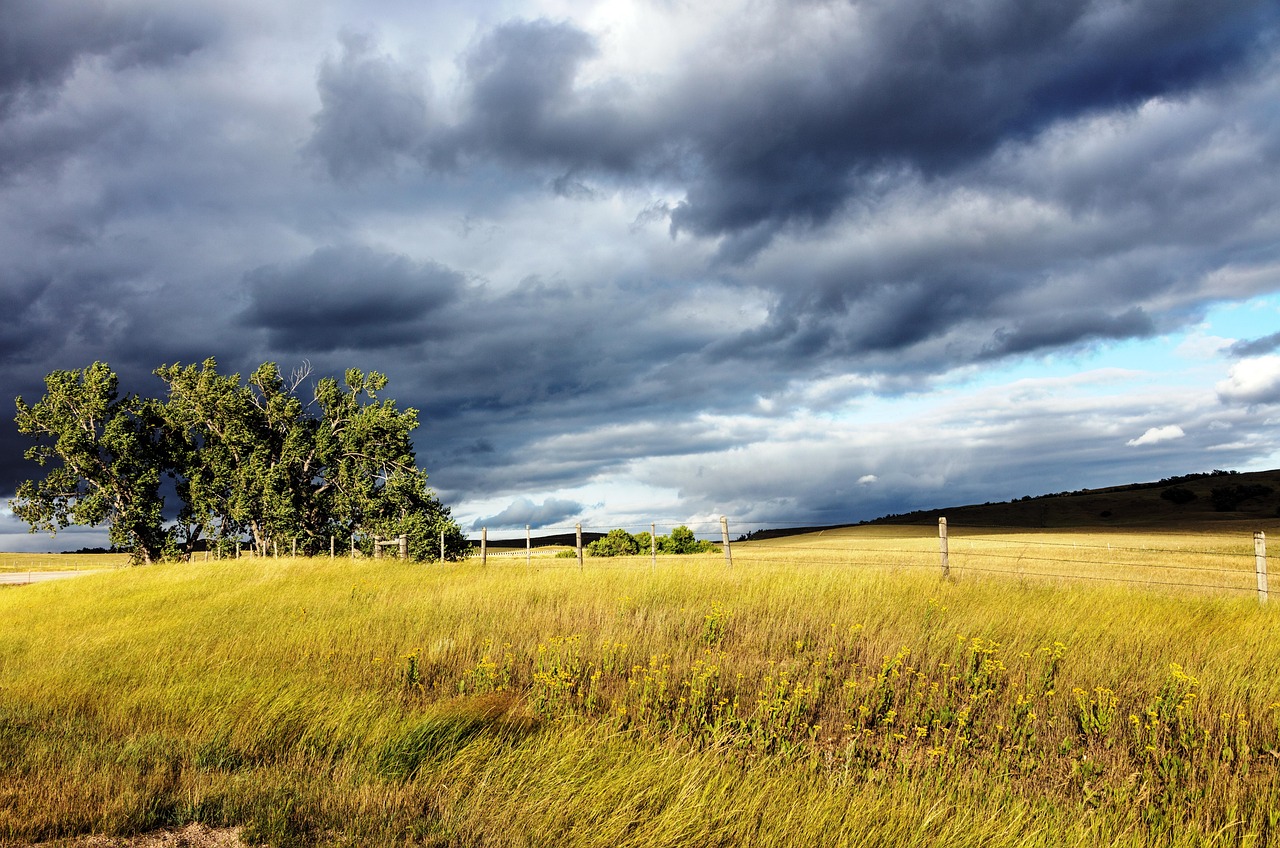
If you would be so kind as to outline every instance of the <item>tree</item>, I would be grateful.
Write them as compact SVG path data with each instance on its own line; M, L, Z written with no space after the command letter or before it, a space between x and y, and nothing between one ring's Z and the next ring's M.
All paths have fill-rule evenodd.
M50 466L43 479L23 481L10 504L14 514L31 525L32 532L44 530L54 533L70 525L108 526L111 545L132 551L133 559L148 563L163 557L170 536L164 528L160 480L172 461L157 404L134 395L118 396L118 376L104 363L96 362L82 370L57 370L45 377L46 393L34 406L16 398L18 430L37 441L24 455L42 467Z
M303 388L311 374L309 366L296 369L287 381L274 363L264 363L242 384L239 374L221 375L212 357L199 365L165 365L154 372L168 388L167 400L116 399L116 378L107 366L98 363L84 372L56 372L47 379L48 395L34 408L18 400L20 428L55 442L36 446L27 454L42 463L57 455L64 465L39 483L27 482L15 502L15 512L32 522L33 529L52 529L72 523L111 523L113 542L134 549L145 562L162 555L167 544L188 556L202 537L226 546L248 534L261 554L282 540L312 554L328 549L330 537L340 538L344 546L360 536L409 534L411 552L419 558L439 558L439 534L445 533L447 557L459 557L468 545L460 529L426 485L426 474L417 465L410 434L418 425L417 411L378 396L388 383L385 374L348 369L343 385L330 378L318 380L304 402ZM104 457L97 465L81 459L84 425L65 409L83 410L105 430L90 446ZM171 476L180 504L168 527L159 491L162 474ZM113 492L115 508L106 512L94 505ZM56 438L60 426L80 441Z
M586 551L589 555L602 557L625 556L638 554L641 549L638 540L625 530L620 528L611 530L604 536L586 545Z
M670 536L660 536L657 540L658 552L665 554L675 554L680 555L709 552L715 549L714 543L698 540L692 531L686 526L682 525L673 529Z

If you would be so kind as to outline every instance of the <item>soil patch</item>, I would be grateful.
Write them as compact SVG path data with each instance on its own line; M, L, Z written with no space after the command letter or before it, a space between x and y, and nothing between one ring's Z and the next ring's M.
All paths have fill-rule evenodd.
M241 828L210 828L201 824L195 823L177 830L163 830L131 837L116 837L94 836L32 844L26 848L248 848L248 844L240 838Z

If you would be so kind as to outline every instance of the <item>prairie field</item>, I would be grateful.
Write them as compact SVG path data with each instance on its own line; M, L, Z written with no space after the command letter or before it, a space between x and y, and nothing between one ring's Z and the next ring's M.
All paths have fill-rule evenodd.
M0 553L0 573L60 571L77 571L122 568L129 564L129 554L66 554L44 553Z
M734 544L732 568L721 554L586 560L502 558L429 566L388 560L250 559L130 568L0 592L0 843L61 842L83 834L125 835L190 823L242 826L245 840L269 845L433 846L1280 845L1280 604L1257 601L1252 536L1231 527L1196 533L959 530L950 532L951 579L940 579L937 529L881 525Z

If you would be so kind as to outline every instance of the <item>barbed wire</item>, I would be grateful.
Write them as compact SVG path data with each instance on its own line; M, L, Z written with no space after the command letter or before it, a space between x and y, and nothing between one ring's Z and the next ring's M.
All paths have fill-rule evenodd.
M963 526L950 528L948 560L951 571L1013 576L1243 592L1254 591L1248 586L1181 580L1161 580L1104 571L1124 569L1192 573L1246 578L1248 569L1149 561L1161 557L1209 557L1238 562L1257 556L1250 550L1227 550L1222 548L1170 547L1116 543L1126 536L1142 532L1117 528L1090 532L1091 539L1067 541L1034 538L1042 533L1062 532L1054 529L981 527L976 535L968 535ZM768 538L751 539L756 530L731 540L730 551L735 565L767 564L786 557L788 566L865 566L895 569L939 567L939 552L929 525L873 525L901 529L905 538L843 536L797 544L784 542L790 529L816 539L827 529L853 529L858 524L827 528L770 528ZM603 535L614 529L642 532L667 531L683 525L720 543L721 522L656 519L649 522L612 525L607 530L581 525L582 532ZM590 557L592 570L646 567L689 560L687 555L665 554L644 550L627 557ZM555 557L544 553L537 557L536 568L580 568L576 557ZM1217 531L1193 532L1159 532L1159 538L1204 540L1209 535L1231 532L1225 528ZM540 536L576 533L580 524L535 528ZM1105 552L1105 556L1089 559L1050 553L1052 551ZM991 567L992 560L1032 564L1032 570ZM523 551L517 548L490 555L519 563ZM1078 568L1068 571L1055 571L1044 567L1049 564ZM920 547L902 547L906 539L919 542ZM1006 530L1017 539L990 535ZM1118 541L1102 540L1111 535Z

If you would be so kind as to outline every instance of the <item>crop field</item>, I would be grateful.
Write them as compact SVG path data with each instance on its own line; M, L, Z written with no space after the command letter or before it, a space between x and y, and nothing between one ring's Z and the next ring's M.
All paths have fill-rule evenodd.
M940 580L937 532L929 527L866 527L733 545L733 567L719 554L586 560L504 558L427 566L389 560L251 559L140 567L0 592L0 843L24 845L90 834L123 835L192 822L244 826L244 839L269 845L434 846L829 846L1280 845L1280 604L1257 601L1251 536L1236 528L1184 534L951 530L951 580Z

